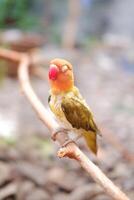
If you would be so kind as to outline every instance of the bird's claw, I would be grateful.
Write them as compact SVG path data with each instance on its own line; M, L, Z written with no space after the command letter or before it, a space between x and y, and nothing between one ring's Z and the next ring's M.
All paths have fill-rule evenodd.
M69 130L64 128L56 128L53 132L51 137L53 141L54 140L55 142L57 134L61 132L68 133Z
M62 144L62 148L66 147L69 143L75 143L75 141L71 139L69 139Z

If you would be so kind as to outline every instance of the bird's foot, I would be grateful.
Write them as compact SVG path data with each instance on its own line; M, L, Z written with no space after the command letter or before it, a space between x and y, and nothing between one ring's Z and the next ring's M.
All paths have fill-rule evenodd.
M74 139L74 141L78 141L82 136L82 134L77 135Z
M57 134L61 132L63 132L67 134L68 134L68 131L70 130L63 128L60 127L56 128L52 134L51 138L55 141L56 139Z
M65 142L63 142L65 143L61 146L64 147L70 143L76 143L76 141L82 137L82 134L79 135L78 135L73 139L69 139Z
M68 139L67 141L62 144L62 148L65 147L70 143L75 143L75 141L71 139Z

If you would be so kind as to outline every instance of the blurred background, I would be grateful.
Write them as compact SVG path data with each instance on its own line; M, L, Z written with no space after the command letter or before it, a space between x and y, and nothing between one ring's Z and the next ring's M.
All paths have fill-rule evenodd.
M92 110L102 132L103 137L98 139L99 150L97 158L92 155L87 149L83 141L79 141L79 146L106 174L110 178L132 199L134 198L134 169L133 167L134 155L133 147L134 135L134 68L134 0L126 0L54 0L0 0L0 48L4 48L35 55L36 64L30 68L33 86L38 95L45 105L48 107L47 101L49 93L49 87L47 79L47 73L50 60L56 57L60 57L68 60L74 65L75 82ZM63 199L68 200L109 200L110 198L105 195L102 190L80 167L75 161L65 159L59 160L56 155L58 149L58 145L51 141L49 132L43 124L37 118L29 103L21 93L20 87L17 77L17 64L0 58L0 199L5 200L58 200Z

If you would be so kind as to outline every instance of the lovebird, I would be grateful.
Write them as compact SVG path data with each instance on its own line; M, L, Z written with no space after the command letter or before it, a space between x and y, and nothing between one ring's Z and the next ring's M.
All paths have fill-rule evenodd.
M60 124L62 128L54 133L54 135L58 133L59 132L67 130L76 133L76 140L81 137L84 137L85 140L87 145L91 151L95 154L97 154L97 134L100 134L100 131L96 124L94 120L93 115L89 107L84 99L80 93L78 88L74 85L74 79L73 68L70 62L67 61L63 59L58 58L51 60L49 68L48 77L50 85L50 94L48 100L48 102L50 109L54 114L56 118Z

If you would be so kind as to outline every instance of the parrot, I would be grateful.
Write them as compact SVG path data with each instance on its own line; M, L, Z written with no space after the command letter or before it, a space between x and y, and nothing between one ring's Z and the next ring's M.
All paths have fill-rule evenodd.
M97 134L100 134L100 131L95 122L94 119L93 115L89 107L84 99L80 93L78 88L74 85L74 80L73 67L71 63L64 59L56 58L51 61L50 62L48 73L48 79L50 86L50 93L48 98L48 102L50 109L60 124L62 128L61 129L56 131L55 134L62 131L67 130L71 131L77 135L76 139L83 137L85 140L88 147L92 153L97 154Z

